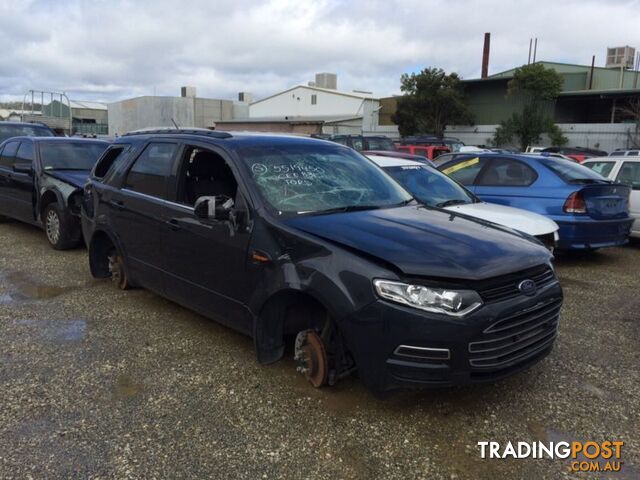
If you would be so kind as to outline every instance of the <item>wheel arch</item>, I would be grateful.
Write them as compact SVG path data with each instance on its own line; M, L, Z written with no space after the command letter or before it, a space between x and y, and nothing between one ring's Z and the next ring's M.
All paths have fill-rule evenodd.
M42 222L44 222L44 212L47 206L53 203L57 203L64 208L64 202L62 201L62 197L59 192L51 189L47 189L41 194L39 198L39 202L37 214Z
M253 336L258 362L263 364L276 362L281 359L285 351L285 339L287 335L294 334L306 328L321 327L323 322L332 317L330 309L315 295L310 291L291 288L284 288L271 294L264 302L254 320L253 331Z
M88 245L89 262L91 274L96 278L108 278L112 276L109 268L108 254L115 248L122 254L121 246L115 237L105 230L100 229L95 231L92 235Z

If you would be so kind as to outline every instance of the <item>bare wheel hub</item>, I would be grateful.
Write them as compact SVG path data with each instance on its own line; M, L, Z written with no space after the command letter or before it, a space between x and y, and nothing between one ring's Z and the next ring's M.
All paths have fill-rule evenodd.
M305 375L307 379L314 387L318 388L327 383L328 373L328 361L326 351L322 340L316 331L312 330L300 331L296 338L295 347L295 359L298 365L297 370Z
M128 286L128 281L124 270L122 257L115 253L108 257L109 263L109 271L111 274L112 281L121 289L125 290Z

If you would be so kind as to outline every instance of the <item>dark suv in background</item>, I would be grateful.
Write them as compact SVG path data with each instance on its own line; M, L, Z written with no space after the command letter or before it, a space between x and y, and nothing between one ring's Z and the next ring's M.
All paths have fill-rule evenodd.
M49 137L55 136L55 133L46 125L37 123L15 122L10 122L4 121L0 123L0 143L10 138L20 136Z
M397 149L392 140L388 137L382 135L378 136L368 135L333 135L327 138L329 140L352 148L358 151L396 151Z
M56 249L69 249L81 243L80 212L83 185L96 161L109 144L105 141L74 138L42 136L44 137L13 137L0 145L0 221L10 218L42 227L50 244Z
M531 237L436 208L422 206L370 160L351 149L331 142L300 137L241 134L203 130L161 130L122 136L100 157L85 188L82 212L83 233L88 246L92 274L99 278L112 278L120 288L140 285L253 337L259 363L269 363L281 359L290 340L298 367L315 387L333 383L356 369L363 382L377 392L405 386L434 386L493 381L530 367L551 351L556 335L563 295L547 249Z

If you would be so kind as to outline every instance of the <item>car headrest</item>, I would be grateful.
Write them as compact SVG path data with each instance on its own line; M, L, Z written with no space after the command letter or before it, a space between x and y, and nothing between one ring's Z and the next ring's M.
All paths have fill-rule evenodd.
M510 178L518 178L522 176L523 172L522 166L516 163L511 163L507 166L506 175Z

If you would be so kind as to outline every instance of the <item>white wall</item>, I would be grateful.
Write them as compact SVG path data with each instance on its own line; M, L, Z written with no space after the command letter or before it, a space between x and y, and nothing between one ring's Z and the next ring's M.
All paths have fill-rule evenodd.
M565 146L576 146L596 148L609 152L616 148L628 146L629 132L633 132L634 124L616 124L606 123L604 124L557 124L569 141ZM447 135L457 137L467 145L489 145L495 131L498 125L476 125L474 126L448 126L445 133ZM549 139L543 136L540 146L551 146ZM519 147L516 143L513 147Z
M109 135L120 135L134 130L152 127L173 127L172 118L181 127L194 127L194 99L179 97L159 97L145 96L108 104Z
M299 86L289 91L278 94L259 102L250 104L250 118L297 116L338 116L363 115L364 98L360 98L342 95L336 93ZM316 95L317 101L313 106L311 102L312 95Z

